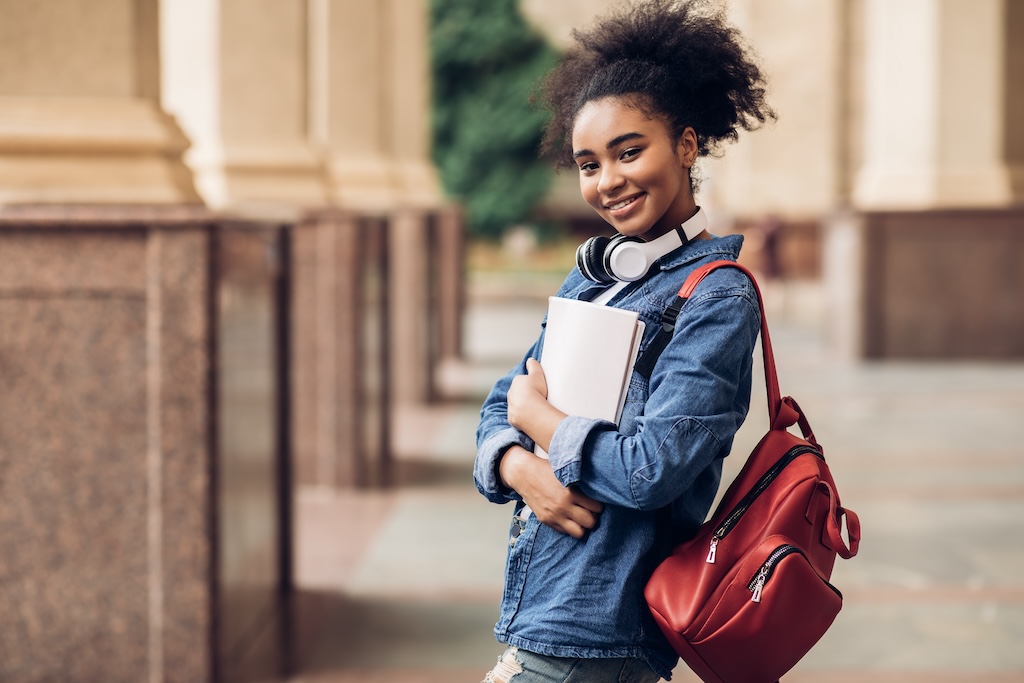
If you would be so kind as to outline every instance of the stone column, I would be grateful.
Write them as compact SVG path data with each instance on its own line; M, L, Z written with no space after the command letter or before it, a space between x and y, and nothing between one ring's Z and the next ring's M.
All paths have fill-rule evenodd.
M852 201L855 212L836 220L826 233L827 288L836 295L829 306L830 322L838 347L849 357L991 358L1020 356L1022 347L1010 341L1020 334L1020 307L1006 300L1000 292L1020 290L1019 272L1024 261L1024 234L1013 206L1024 198L1024 139L1017 124L1024 113L1024 45L1012 38L1024 30L1024 7L1008 0L910 0L898 3L864 0L860 4L863 33L862 133L856 157L862 163L854 176Z
M208 205L238 211L267 211L269 207L321 206L330 200L319 145L313 134L309 102L311 83L309 34L316 29L306 3L269 0L184 0L161 3L161 11L165 80L162 94L169 110L176 113L196 145L187 158Z
M389 154L394 164L393 178L402 204L436 209L442 202L437 174L430 155L430 92L428 3L421 0L387 0L381 4L385 7L386 29L386 100L389 104L387 137Z
M0 0L0 78L0 204L45 202L165 204L199 203L199 197L180 157L189 144L174 120L159 107L158 0L64 0L42 3Z
M210 234L202 216L174 210L168 212L51 210L32 209L0 214L0 374L5 390L0 396L0 469L4 471L0 507L0 531L6 559L0 594L6 626L0 634L0 679L13 682L44 680L120 680L203 683L213 680L215 591L210 578L216 559L211 520L214 514L211 325Z
M325 69L324 83L326 92L323 99L332 195L344 208L384 211L394 205L398 198L398 189L387 136L391 131L388 74L388 43L387 2L353 3L340 0L312 0L325 5L322 19L326 37L322 46Z
M840 115L840 89L836 86L841 67L843 26L840 0L784 0L768 3L751 0L734 0L728 3L729 18L748 41L768 79L768 101L778 114L778 120L753 133L741 132L738 141L723 148L723 158L702 160L698 168L707 179L697 198L719 219L743 221L772 214L784 221L817 221L837 204L840 187L836 161L842 134ZM793 26L814 27L794 32Z
M387 216L389 229L391 330L392 396L397 403L429 400L434 358L428 330L437 311L430 296L431 216L442 204L435 172L429 158L429 77L427 53L427 4L421 0L386 0L375 3L353 3L321 0L318 5L329 32L324 48L327 97L323 98L332 196L344 209Z
M297 482L302 485L343 488L376 486L388 480L389 452L387 404L388 340L386 325L387 232L381 219L362 217L350 212L324 211L310 216L293 230L294 241L291 327L294 339L290 381L294 397L294 424L292 450Z
M863 164L856 178L853 201L861 209L930 209L944 207L1004 207L1016 199L1013 178L1022 174L1021 158L1013 158L1007 145L1019 120L1008 119L1008 95L1021 88L1008 80L1008 58L1022 50L1010 38L1007 21L1014 3L1003 0L907 0L895 3L878 0L864 0L865 33L865 78Z

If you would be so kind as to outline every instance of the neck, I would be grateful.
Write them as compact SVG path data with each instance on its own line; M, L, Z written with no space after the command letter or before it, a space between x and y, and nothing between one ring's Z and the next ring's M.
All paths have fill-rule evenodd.
M699 206L695 206L693 214L679 226L676 232L680 233L680 238L683 242L687 242L696 238L706 230L708 224L708 220L706 214Z

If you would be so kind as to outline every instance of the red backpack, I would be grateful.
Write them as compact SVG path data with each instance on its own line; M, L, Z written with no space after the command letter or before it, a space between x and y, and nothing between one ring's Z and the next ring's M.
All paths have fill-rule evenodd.
M837 554L847 560L857 554L861 529L857 515L841 506L835 483L805 416L792 397L781 397L760 291L751 273L733 261L717 261L696 269L687 280L663 321L669 334L680 309L706 274L720 267L736 267L747 274L755 286L762 312L761 335L771 428L748 458L709 521L700 527L695 537L677 546L656 569L645 587L645 598L658 625L683 660L705 683L771 683L791 669L826 632L842 607L842 595L829 581ZM798 423L802 439L786 430ZM842 523L845 516L849 546L842 536Z

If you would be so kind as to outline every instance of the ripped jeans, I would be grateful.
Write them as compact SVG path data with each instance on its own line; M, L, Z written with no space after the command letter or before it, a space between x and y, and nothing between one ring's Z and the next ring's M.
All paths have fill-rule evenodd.
M534 654L511 646L500 657L496 666L487 674L482 683L654 683L662 679L642 660L627 658L605 659L581 659L553 657Z

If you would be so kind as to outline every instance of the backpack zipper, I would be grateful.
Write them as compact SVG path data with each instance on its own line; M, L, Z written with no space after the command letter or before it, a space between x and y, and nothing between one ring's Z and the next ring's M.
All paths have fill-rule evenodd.
M806 556L802 549L792 544L783 544L771 553L746 587L752 592L751 602L760 603L763 589L773 573L779 561L790 554L797 553ZM825 579L820 580L842 600L842 594L838 589Z
M799 445L792 448L769 469L757 482L754 486L740 501L715 531L710 542L709 552L706 558L706 563L715 564L717 545L735 526L746 511L761 493L775 480L785 467L802 454L811 453L824 460L823 456L820 451L810 446Z

